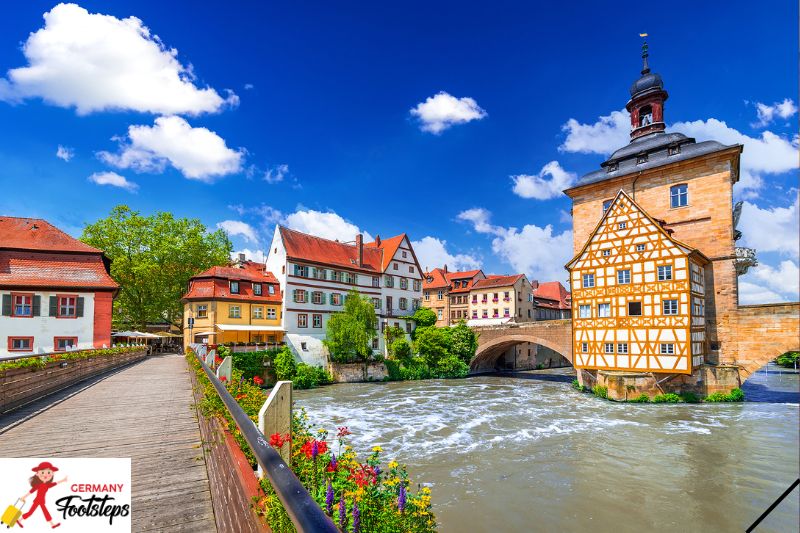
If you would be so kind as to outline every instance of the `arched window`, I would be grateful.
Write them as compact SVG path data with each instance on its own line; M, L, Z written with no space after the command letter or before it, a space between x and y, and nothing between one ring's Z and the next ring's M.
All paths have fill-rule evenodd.
M647 105L640 108L639 113L639 126L642 127L653 123L653 113L651 105Z

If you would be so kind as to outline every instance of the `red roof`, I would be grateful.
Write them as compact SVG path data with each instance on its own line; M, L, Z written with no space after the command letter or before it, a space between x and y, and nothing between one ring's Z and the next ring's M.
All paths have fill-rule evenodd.
M449 284L443 269L439 268L436 268L424 274L423 285L422 283L423 290L427 290L445 288L449 286Z
M552 307L554 302L558 309L569 309L571 306L571 295L560 282L555 281L540 283L533 293L534 297L538 300L548 300L551 302L540 301L539 304L546 307Z
M363 266L358 266L358 252L355 243L344 243L310 235L281 226L279 227L288 258L301 260L321 264L333 265L349 269L376 272L382 272L382 250L378 248L363 246Z
M405 233L396 236L381 240L378 238L376 241L364 244L365 248L375 249L376 248L382 250L381 270L385 272L388 268L391 261L395 256L400 246L406 237Z
M93 289L108 290L115 290L120 287L109 275L101 253L97 250L94 254L76 253L45 253L37 251L0 250L0 286L9 287Z
M246 261L239 266L214 266L194 276L190 280L189 288L183 299L226 299L270 303L281 303L282 297L278 280L271 272L267 271L264 264L250 261ZM244 281L250 283L241 283L239 287L239 293L230 293L230 281ZM254 294L252 286L254 282L263 284L261 296ZM268 293L271 285L273 293Z
M42 219L0 216L0 249L35 250L53 252L89 253L98 254L103 252L74 238Z
M448 272L446 277L451 287L450 293L464 293L470 291L476 282L475 277L482 272L480 269L475 270L456 272ZM468 282L466 287L461 286L456 288L452 286L456 280Z
M476 281L472 288L481 289L501 287L512 286L520 279L524 277L524 274L517 274L513 275L491 275L484 279Z

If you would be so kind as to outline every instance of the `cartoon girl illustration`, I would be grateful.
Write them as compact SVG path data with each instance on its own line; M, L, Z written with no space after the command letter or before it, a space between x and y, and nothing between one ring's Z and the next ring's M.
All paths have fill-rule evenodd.
M45 461L31 469L35 473L29 480L31 487L30 491L24 494L21 498L24 502L29 495L36 493L32 506L16 523L22 528L23 526L23 519L27 520L34 512L39 506L46 520L52 528L60 527L60 523L53 523L52 518L45 505L45 499L47 491L59 484L67 481L66 477L56 482L53 481L54 473L59 470L49 462Z

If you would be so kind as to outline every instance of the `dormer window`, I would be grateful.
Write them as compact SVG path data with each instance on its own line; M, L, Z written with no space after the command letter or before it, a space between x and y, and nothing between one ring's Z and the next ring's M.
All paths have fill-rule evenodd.
M668 151L668 155L672 156L680 154L680 145L672 145L674 146L669 146Z
M653 123L653 113L651 105L647 105L640 108L639 113L639 127L643 127L649 125Z
M254 283L253 286L253 294L256 295L261 295L262 293L262 285L258 283Z
M637 155L637 165L640 164L646 163L648 160L648 155L646 154L641 154Z
M611 163L606 166L607 173L613 172L618 170L618 163L616 162L612 163Z
M230 284L230 293L233 294L238 294L239 292L239 282L237 281L231 281Z

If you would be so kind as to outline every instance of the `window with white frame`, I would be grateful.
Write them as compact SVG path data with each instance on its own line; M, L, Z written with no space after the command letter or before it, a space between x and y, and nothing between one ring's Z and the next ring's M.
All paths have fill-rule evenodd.
M33 344L33 337L9 337L9 351L31 351Z
M77 317L77 297L73 296L60 296L58 299L58 317Z
M627 222L623 221L618 223L618 229L626 229L627 227Z
M401 277L400 280L400 289L407 290L408 288L408 279L406 278Z
M673 343L661 343L660 346L660 354L665 355L671 355L675 353L675 347Z
M253 294L258 296L263 294L262 293L262 285L259 283L253 283Z
M421 290L421 281L419 280L414 280L413 283L413 290L418 292L419 291Z
M238 305L229 305L229 318L241 318L241 307Z
M437 293L437 298L438 300L442 300L443 298L443 292L442 290L438 290Z
M380 279L377 277L372 277L372 286L375 287L380 287Z
M263 307L261 306L253 306L252 309L252 314L254 319L262 319L263 317Z
M312 317L312 324L314 328L321 328L322 326L322 314L313 314Z
M622 270L617 270L617 284L630 284L631 280L631 274L629 269Z
M443 311L442 309L438 309L437 312L437 317L440 321L442 319L443 315Z
M199 304L197 307L197 318L207 318L208 308L207 304Z
M628 354L628 343L617 343L617 353L620 354Z
M586 342L582 342L581 345L581 350L583 353L587 353L588 351L588 343Z
M688 205L688 184L681 184L670 187L670 204L671 208L683 207Z
M12 316L19 317L33 317L33 295L29 294L24 295L14 295L13 299Z
M399 308L402 310L406 310L408 307L408 302L407 298L401 297L399 300Z
M598 317L606 318L611 316L611 312L610 303L601 303L599 304L598 305Z
M607 354L613 354L614 352L614 344L612 343L604 343L604 352Z
M667 299L662 301L662 309L664 315L678 315L678 300L674 299Z
M309 277L309 268L308 266L300 265L295 265L294 268L294 273L296 276L303 277Z
M673 279L672 274L672 265L661 265L657 267L658 281L665 281Z
M589 305L580 305L579 308L579 318L591 318L591 306Z
M636 250L637 252L641 252L645 251L646 247L646 244L642 243L636 245Z
M390 275L386 275L385 278L385 287L389 288L393 288L394 286L394 277Z
M595 286L594 274L583 274L583 279L582 277L583 285L582 283L583 288L591 288Z
M307 323L308 315L306 314L298 314L297 317L297 326L301 328L305 328L309 325Z
M276 319L277 313L276 314L276 309L272 307L268 307L267 310L267 318L270 319Z
M230 293L233 294L238 294L239 292L239 282L237 281L230 281Z
M338 306L342 305L342 297L341 293L332 293L330 296L330 300L332 305L334 305Z
M611 250L609 249L606 249L602 250L602 256L603 256L607 257L611 255Z
M296 289L293 291L294 297L294 301L298 303L306 303L307 301L307 291L302 289Z
M423 294L423 297L425 301L429 301L430 299L430 293L427 291L426 290Z

